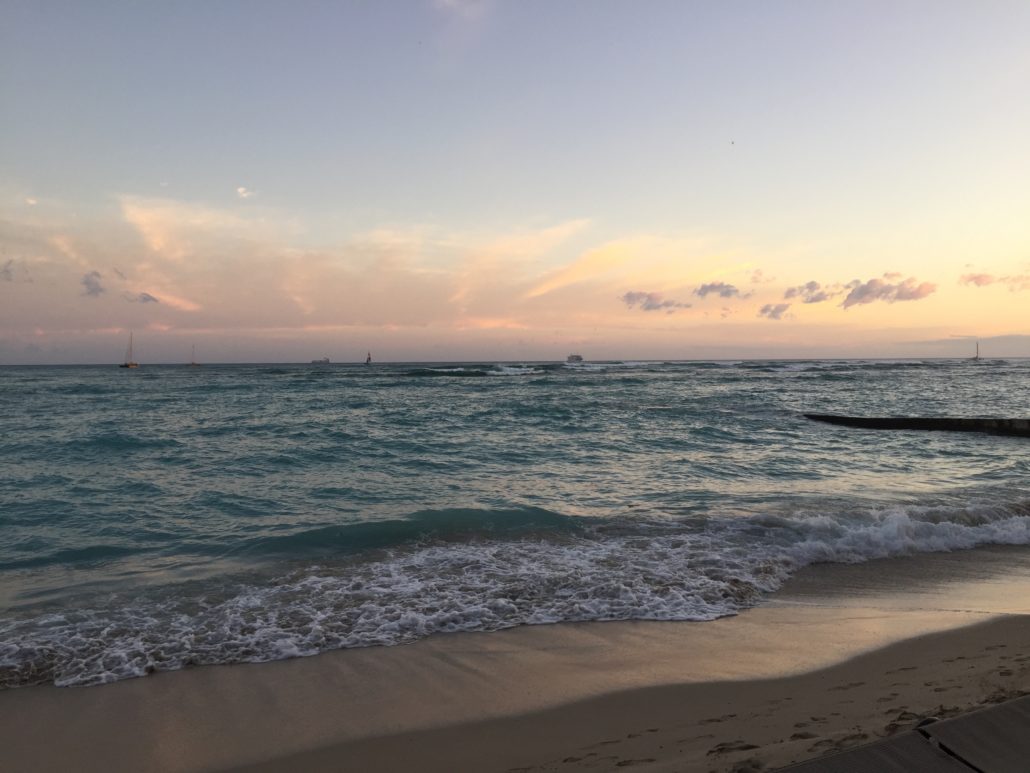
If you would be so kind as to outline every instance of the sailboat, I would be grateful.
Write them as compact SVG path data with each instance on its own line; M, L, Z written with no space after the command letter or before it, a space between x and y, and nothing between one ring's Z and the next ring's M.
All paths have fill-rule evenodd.
M139 368L138 363L133 360L133 335L130 330L130 337L125 362L118 366L122 368Z
M972 361L980 361L981 359L979 352L979 341L977 341L976 344L976 348L974 358L973 356Z
M370 365L372 363L372 359L370 351L369 353L368 351L365 363L366 365Z
M192 367L196 367L200 364L196 362L195 355L195 344L191 346L191 362L188 364Z

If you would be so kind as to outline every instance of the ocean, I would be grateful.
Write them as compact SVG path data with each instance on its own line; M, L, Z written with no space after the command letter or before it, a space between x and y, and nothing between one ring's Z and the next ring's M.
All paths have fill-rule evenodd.
M995 544L1030 545L1030 441L971 433L866 431L809 422L803 412L875 415L1026 417L1030 412L1030 360L822 361L266 365L14 367L0 368L0 689L32 684L91 685L197 664L267 661L349 647L401 644L443 632L495 630L519 625L594 620L712 620L763 603L797 570L817 562L849 562Z

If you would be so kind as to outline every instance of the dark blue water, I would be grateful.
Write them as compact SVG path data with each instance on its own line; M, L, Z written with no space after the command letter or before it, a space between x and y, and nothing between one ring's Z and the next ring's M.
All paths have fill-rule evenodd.
M399 643L442 632L572 620L649 619L709 620L754 604L804 564L963 548L989 543L1030 544L1030 441L974 434L857 431L807 422L804 411L880 415L1030 416L1030 361L821 361L814 362L402 365L349 366L43 367L0 369L0 686L45 682L86 685L190 664L274 659L341 647Z

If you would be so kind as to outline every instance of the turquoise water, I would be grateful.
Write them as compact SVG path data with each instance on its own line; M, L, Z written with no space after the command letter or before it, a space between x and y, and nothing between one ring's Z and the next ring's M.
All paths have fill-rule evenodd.
M997 543L1030 544L1030 441L974 434L861 431L810 423L801 414L1030 416L1030 361L851 361L321 366L303 365L2 368L0 380L0 687L34 683L93 684L191 664L269 660L343 647L401 643L437 633L569 620L656 619L711 620L760 602L798 568L817 561L861 562L878 557Z

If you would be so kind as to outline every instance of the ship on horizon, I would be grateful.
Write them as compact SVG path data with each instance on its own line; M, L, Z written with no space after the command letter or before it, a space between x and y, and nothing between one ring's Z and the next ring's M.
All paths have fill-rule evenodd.
M133 334L130 330L130 337L125 362L119 365L120 368L138 368L139 366L137 362L133 358Z

